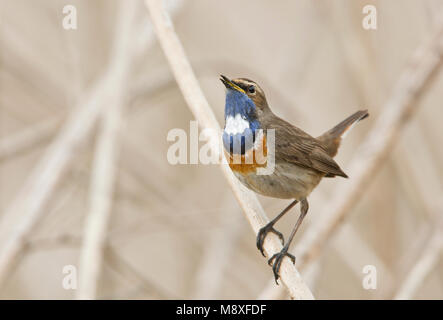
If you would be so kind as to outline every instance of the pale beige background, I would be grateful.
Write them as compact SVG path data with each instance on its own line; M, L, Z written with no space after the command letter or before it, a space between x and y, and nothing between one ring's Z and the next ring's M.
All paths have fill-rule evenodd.
M238 1L193 0L181 2L173 11L174 24L205 93L219 120L223 124L224 90L217 77L221 73L233 77L248 77L260 83L274 112L314 135L318 135L358 109L368 108L371 116L354 129L342 145L337 160L345 172L354 152L379 116L408 58L434 26L437 12L443 1L420 0L338 1ZM192 165L170 166L166 159L168 131L173 128L188 129L192 117L173 79L158 43L143 41L144 32L129 35L137 50L130 62L127 82L115 89L124 93L124 127L120 132L120 149L104 265L100 276L98 298L144 299L159 298L217 298L226 299L257 298L268 283L273 273L255 247L255 238L218 168L214 166ZM62 1L1 0L0 75L0 141L11 141L29 128L35 141L0 157L0 214L4 214L59 130L108 66L118 14L117 1L104 0ZM419 257L442 212L443 150L441 121L443 117L443 74L439 74L421 100L418 112L343 227L328 244L313 274L306 277L316 298L358 299L392 298ZM0 298L41 299L71 299L76 292L62 289L63 265L78 265L85 219L88 213L91 170L95 143L100 126L96 126L73 158L48 201L38 225L27 238L25 247L1 290ZM441 299L443 295L443 261L438 253L436 263L411 298ZM333 190L336 179L321 182L310 198L310 211L295 241L320 217L316 216ZM362 289L362 268L368 264L377 265L379 289L370 291ZM362 28L362 7L370 2L378 9L378 29L369 31ZM78 30L63 30L62 10L65 3L77 6ZM271 218L289 202L261 197L261 202ZM141 1L134 25L148 34L150 29L141 22L149 18ZM287 235L296 219L298 207L277 226ZM18 211L15 224L24 222ZM2 234L0 248L6 241Z

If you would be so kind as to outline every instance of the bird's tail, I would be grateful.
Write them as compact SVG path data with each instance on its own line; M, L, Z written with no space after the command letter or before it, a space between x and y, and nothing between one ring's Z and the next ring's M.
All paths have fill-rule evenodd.
M321 141L329 155L333 157L336 155L341 141L354 126L358 122L370 116L367 110L361 110L356 112L316 139Z

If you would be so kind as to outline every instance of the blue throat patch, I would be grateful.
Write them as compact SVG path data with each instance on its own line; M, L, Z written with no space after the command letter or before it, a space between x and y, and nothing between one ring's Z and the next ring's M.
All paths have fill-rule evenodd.
M260 129L260 124L256 116L256 107L253 101L245 94L236 90L228 89L226 94L225 113L225 123L228 117L232 117L234 118L239 116L249 124L249 128L246 128L241 132L233 134L233 133L226 132L226 126L223 134L223 143L226 150L232 154L245 154L246 151L253 147L255 139L256 131Z

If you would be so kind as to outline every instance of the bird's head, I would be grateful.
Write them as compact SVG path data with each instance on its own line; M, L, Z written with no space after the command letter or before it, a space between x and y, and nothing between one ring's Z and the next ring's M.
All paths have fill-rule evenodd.
M230 95L240 98L243 95L253 101L255 107L257 108L257 112L261 112L268 108L268 106L264 92L259 85L255 82L249 79L245 78L230 79L223 75L220 75L220 79L227 89L227 94L226 92L227 99L227 103Z
M227 150L233 150L233 145L239 145L237 149L234 147L233 153L243 153L251 147L255 139L256 130L260 129L261 125L259 119L263 112L268 109L265 96L261 88L256 83L249 79L241 78L231 80L222 74L220 79L227 89L226 95L225 112L225 124L223 136L224 145Z

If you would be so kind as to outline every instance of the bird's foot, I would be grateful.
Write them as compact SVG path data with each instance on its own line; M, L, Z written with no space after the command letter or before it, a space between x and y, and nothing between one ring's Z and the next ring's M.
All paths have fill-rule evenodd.
M291 259L292 263L295 264L295 256L289 253L288 252L288 247L285 246L281 251L275 254L268 260L268 264L273 266L272 267L276 284L278 285L277 281L280 276L279 275L280 267L284 257L286 256Z
M262 255L265 256L263 247L264 241L268 233L271 232L277 235L283 244L284 244L284 238L282 233L273 228L273 223L271 222L266 225L260 229L257 235L256 244Z

